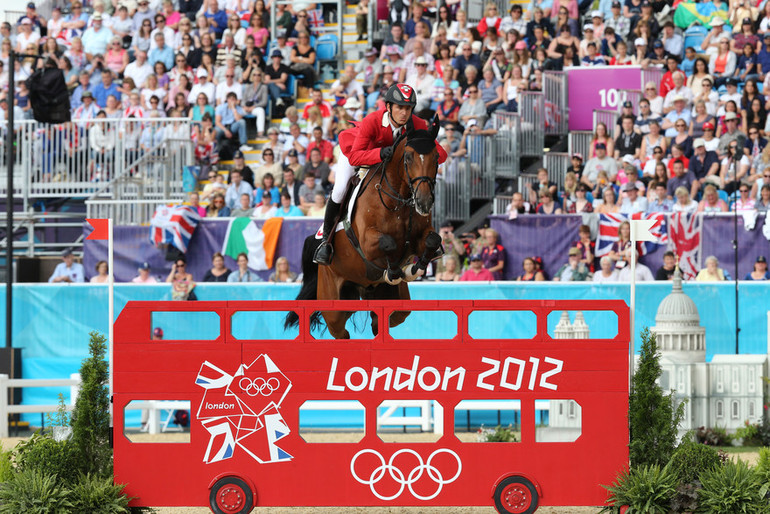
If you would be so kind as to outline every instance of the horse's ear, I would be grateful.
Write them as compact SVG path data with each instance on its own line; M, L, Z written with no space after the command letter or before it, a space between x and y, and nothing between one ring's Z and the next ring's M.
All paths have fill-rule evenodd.
M433 119L432 119L430 131L431 135L434 139L437 137L440 127L438 116L434 115Z

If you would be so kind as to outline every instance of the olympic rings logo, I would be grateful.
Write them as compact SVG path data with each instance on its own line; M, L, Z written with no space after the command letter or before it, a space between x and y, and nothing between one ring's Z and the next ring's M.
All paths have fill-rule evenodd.
M277 377L272 377L267 380L263 378L259 377L253 379L243 376L238 383L240 388L249 396L254 397L258 395L268 396L276 391L280 386L280 382Z
M351 461L350 470L355 480L364 485L368 485L372 493L381 500L390 501L399 497L407 487L414 497L420 500L427 501L434 499L440 494L444 486L453 482L458 478L462 470L461 458L451 449L442 448L434 451L425 462L417 452L411 449L402 449L395 452L386 463L384 458L378 451L371 449L364 449L355 454ZM443 453L451 455L457 461L457 470L451 478L445 479L442 473L433 463L433 459L438 455ZM357 459L364 454L372 454L379 460L380 465L373 469L367 479L359 477L355 469ZM436 492L426 496L418 494L413 488L413 484L422 477L424 472L431 480L437 484ZM400 487L394 495L386 496L378 492L375 486L384 478L386 472ZM414 456L418 464L406 473L394 464L397 457L406 454Z

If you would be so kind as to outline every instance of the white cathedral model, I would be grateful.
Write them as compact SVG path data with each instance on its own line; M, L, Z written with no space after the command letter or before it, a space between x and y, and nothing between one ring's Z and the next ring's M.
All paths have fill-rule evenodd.
M694 301L682 291L681 275L678 269L674 273L672 292L660 303L655 319L656 325L649 330L656 336L662 370L660 384L665 393L673 389L676 402L686 401L684 418L680 427L680 437L686 432L701 427L726 429L731 432L747 423L754 424L762 420L765 387L763 377L769 376L768 363L768 354L750 355L717 354L707 363L705 359L706 336ZM579 430L581 419L580 407L571 402L554 400L550 403L550 426L556 428ZM582 313L577 312L574 324L570 323L569 315L564 311L554 331L554 339L566 338L581 339L589 337L589 329L584 320Z

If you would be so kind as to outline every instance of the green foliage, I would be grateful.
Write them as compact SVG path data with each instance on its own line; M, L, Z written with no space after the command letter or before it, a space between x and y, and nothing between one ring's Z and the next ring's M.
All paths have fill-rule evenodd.
M677 484L677 477L668 466L662 468L657 465L641 465L634 467L630 472L625 469L611 486L603 486L610 493L606 502L608 505L601 512L608 512L615 511L621 506L628 505L628 513L667 514L670 510L671 501L676 492Z
M760 478L756 471L743 461L739 459L735 461L729 461L724 465L707 470L700 474L702 488L699 494L699 512L710 513L718 512L722 514L742 514L763 513L768 511L768 503L760 493Z
M766 447L759 448L759 456L756 468L755 469L761 483L760 494L762 497L766 497L767 493L770 492L770 448Z
M24 469L13 475L10 480L0 485L0 514L66 514L74 512L72 504L69 499L69 491L63 486L58 484L54 475L31 469Z
M738 428L733 438L737 440L741 440L743 446L749 446L754 447L763 445L761 434L760 432L761 422L756 424L751 424L746 420L743 427Z
M650 333L646 326L642 333L642 348L639 359L639 366L633 377L629 408L630 442L630 459L632 467L653 464L664 466L669 460L676 446L678 427L684 416L684 403L675 408L675 400L672 393L665 395L656 381L661 374L660 355L657 350L655 335Z
M79 512L97 514L117 514L129 512L128 504L130 499L123 494L124 485L113 484L112 477L101 477L90 475L80 475L79 480L72 486L71 499L73 506L73 512Z
M698 507L698 503L700 483L697 479L693 482L679 485L671 502L671 511L675 513L688 513L695 512Z
M484 442L517 442L517 439L511 425L504 427L498 425L494 430L481 428L479 431L480 437L479 439Z
M677 477L679 484L688 484L694 482L702 472L717 466L721 465L720 457L716 449L693 441L686 437L681 443L674 453L669 464L672 471Z
M66 427L70 426L70 418L64 398L63 393L58 393L58 407L56 412L52 414L50 413L46 413L46 423L52 427Z
M4 483L11 479L14 472L14 468L12 459L13 453L10 451L5 451L0 448L0 483Z
M108 364L105 359L106 349L106 340L104 336L92 331L89 346L90 356L82 362L80 373L82 382L80 391L72 416L73 435L72 440L80 453L81 471L87 474L94 474L105 477L112 474L112 451L109 445L109 427Z
M15 449L15 461L19 471L35 472L51 478L57 482L65 482L73 479L77 476L80 466L80 458L76 447L69 441L58 442L48 435L38 431L30 439L20 442Z
M699 427L695 434L697 441L706 445L713 446L729 446L732 444L733 436L727 433L726 428L717 427L711 428Z

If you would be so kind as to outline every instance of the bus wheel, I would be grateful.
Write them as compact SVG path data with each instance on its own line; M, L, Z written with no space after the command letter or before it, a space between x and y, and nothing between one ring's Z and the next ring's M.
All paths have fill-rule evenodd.
M535 512L537 508L539 498L535 487L528 479L518 476L512 476L502 480L495 489L494 498L496 508L498 512L509 514L531 514Z
M253 505L253 495L249 486L242 479L235 477L226 477L217 481L211 489L210 494L210 509L216 514L246 514L252 511Z

